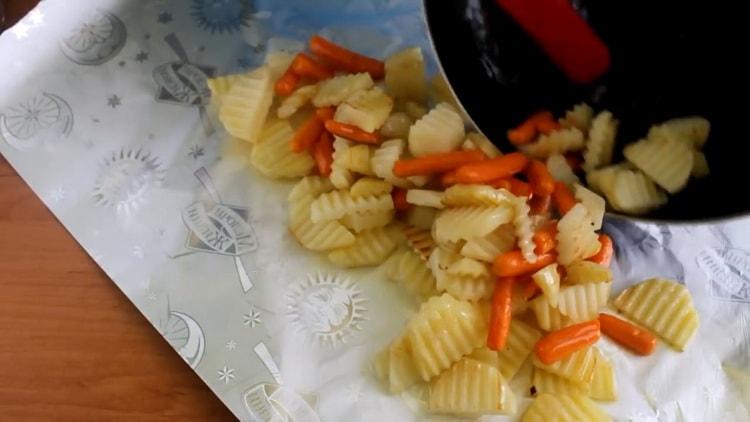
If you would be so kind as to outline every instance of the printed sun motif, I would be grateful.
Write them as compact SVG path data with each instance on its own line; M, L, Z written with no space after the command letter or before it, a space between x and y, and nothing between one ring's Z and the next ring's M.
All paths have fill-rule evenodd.
M199 27L212 33L231 33L240 30L242 26L247 26L247 21L251 18L252 11L250 0L193 0L191 15L196 21Z
M362 323L366 320L365 315L367 309L365 305L366 300L354 282L329 275L318 274L292 286L288 295L287 314L297 329L307 335L317 343L332 348L345 343L358 331L362 330Z
M113 154L105 160L102 170L93 189L93 199L99 205L117 208L118 212L130 213L139 207L144 200L146 192L154 185L159 183L163 178L164 171L160 167L157 157L151 155L139 149L135 151L131 150L123 150Z

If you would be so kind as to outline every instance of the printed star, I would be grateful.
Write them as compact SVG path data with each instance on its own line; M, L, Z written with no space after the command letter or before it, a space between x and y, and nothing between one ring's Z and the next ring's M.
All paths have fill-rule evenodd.
M205 46L202 46L202 45L198 47L197 50L198 52L202 52L205 51Z
M163 11L158 14L157 21L160 23L165 24L170 22L174 19L173 18L172 14L166 11Z
M135 257L140 258L142 259L144 256L144 252L142 247L138 245L137 245L133 247L133 251L132 252Z
M226 385L227 384L235 378L234 369L230 368L229 368L225 365L221 370L217 371L219 378L218 376L219 381L224 381Z
M204 147L194 146L192 147L191 147L188 153L188 155L194 159L196 159L204 155Z
M114 109L121 105L121 98L114 94L112 96L108 98L108 100L107 104Z
M353 383L346 387L345 391L345 395L348 397L351 402L355 403L359 401L362 395L362 383Z
M44 19L45 17L43 13L37 9L35 9L29 13L28 18L34 26L40 26L44 23Z
M59 202L65 199L65 191L62 187L58 187L50 192L48 196L49 200L54 203Z
M151 36L149 33L147 33L144 35L144 39L146 40L149 40Z
M237 60L238 67L239 66L244 69L247 69L253 66L253 64L251 60L248 58L244 57Z
M237 343L233 340L229 340L226 344L225 346L227 350L235 350L237 346Z
M149 56L147 52L141 50L135 57L135 60L140 63L142 63L148 60Z
M155 139L155 135L151 133L150 132L147 136L148 141L149 140L153 140Z
M257 325L262 324L261 314L252 308L250 312L243 315L243 325L253 328Z
M23 39L28 37L28 32L31 27L24 22L22 21L16 24L16 25L12 27L10 31L15 35L18 40Z
M147 289L147 294L146 298L150 301L155 301L157 298L156 293L152 291L149 289L148 291Z
M124 67L126 63L125 61L121 61L118 63L120 67Z

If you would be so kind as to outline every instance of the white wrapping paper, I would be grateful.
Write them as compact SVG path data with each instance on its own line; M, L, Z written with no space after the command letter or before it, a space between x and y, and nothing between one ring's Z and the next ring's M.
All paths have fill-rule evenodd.
M380 389L367 368L374 354L399 332L417 306L383 278L380 270L341 271L297 246L285 228L285 198L291 184L268 181L249 168L240 148L223 146L224 133L211 115L205 77L239 71L261 63L266 51L299 49L315 31L371 55L382 56L406 45L421 45L430 54L419 0L288 1L198 0L187 1L47 0L0 38L0 151L94 259L240 420L277 421L404 421L430 419L416 412L418 397L390 397ZM739 219L718 226L639 225L611 220L604 226L618 244L615 292L650 275L676 277L690 289L701 318L701 328L685 352L678 354L662 345L653 356L639 359L604 340L602 346L616 366L620 401L603 406L618 421L750 421L750 259L750 220Z

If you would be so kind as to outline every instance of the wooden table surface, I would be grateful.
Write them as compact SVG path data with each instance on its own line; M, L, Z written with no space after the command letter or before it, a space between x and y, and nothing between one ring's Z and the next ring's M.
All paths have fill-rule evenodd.
M173 350L85 252L15 172L4 158L0 155L0 421L175 420L217 421L234 420L233 416Z

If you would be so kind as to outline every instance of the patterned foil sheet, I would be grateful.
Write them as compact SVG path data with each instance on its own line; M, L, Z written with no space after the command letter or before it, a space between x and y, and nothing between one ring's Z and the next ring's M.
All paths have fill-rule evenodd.
M317 32L371 55L384 56L406 45L421 45L430 54L419 0L289 0L283 1L217 0L130 1L118 0L47 0L0 37L3 68L0 85L0 151L80 243L180 355L242 421L408 421L428 418L414 413L419 396L390 397L381 390L367 369L374 354L399 332L417 306L373 269L341 271L298 247L285 229L284 201L291 184L265 180L248 167L244 153L227 151L222 130L211 110L206 77L249 69L261 63L267 51L298 51L310 35ZM740 382L750 365L750 220L737 220L714 226L638 225L612 219L604 228L618 244L615 291L651 275L675 277L689 287L701 317L701 328L685 353L676 354L662 347L650 358L637 359L605 340L601 347L611 356L617 371L620 401L603 407L619 421L750 420L750 394Z

